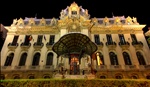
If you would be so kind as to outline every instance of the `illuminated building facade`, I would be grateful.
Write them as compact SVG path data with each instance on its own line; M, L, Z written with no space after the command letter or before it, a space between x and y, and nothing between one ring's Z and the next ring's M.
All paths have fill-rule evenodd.
M55 18L47 19L42 18L40 19L35 18L15 19L14 20L11 26L4 26L8 31L7 36L2 49L1 54L1 79L21 79L52 78L59 78L62 74L66 78L71 78L71 76L77 76L81 78L108 78L127 79L125 78L143 79L150 78L150 57L149 55L150 51L142 30L146 25L142 25L138 23L135 17L132 18L128 16L126 19L124 16L118 17L114 17L110 18L106 17L102 18L90 18L90 15L88 14L88 10L78 6L76 3L72 3L71 5L61 11L59 19Z

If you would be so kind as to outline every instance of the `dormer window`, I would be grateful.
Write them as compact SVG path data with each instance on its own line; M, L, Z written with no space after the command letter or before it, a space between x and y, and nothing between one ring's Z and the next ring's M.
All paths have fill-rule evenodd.
M77 13L77 11L72 11L72 15L76 15Z

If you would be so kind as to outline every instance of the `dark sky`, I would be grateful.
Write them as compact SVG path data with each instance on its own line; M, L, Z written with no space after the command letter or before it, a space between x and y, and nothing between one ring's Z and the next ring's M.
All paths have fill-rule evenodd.
M126 18L128 16L133 17L137 17L137 21L141 24L145 24L147 25L144 29L144 31L147 31L149 29L146 27L150 26L150 6L148 0L108 0L4 0L0 2L1 3L0 8L1 8L0 17L0 23L1 23L5 26L10 26L13 21L13 19L17 18L34 17L37 13L37 18L42 18L40 17L49 18L53 18L51 17L59 18L60 14L60 11L68 6L75 1L80 7L81 5L83 9L88 9L89 13L91 16L92 17L102 18L106 16L108 17L112 17L112 12L114 16L123 16L123 14Z

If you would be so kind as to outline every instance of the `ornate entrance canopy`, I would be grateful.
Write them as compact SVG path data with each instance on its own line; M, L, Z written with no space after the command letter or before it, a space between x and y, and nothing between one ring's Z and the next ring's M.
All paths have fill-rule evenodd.
M67 34L61 37L60 40L53 45L52 49L58 56L62 55L73 54L81 54L79 55L83 54L87 54L90 55L94 53L97 49L97 48L96 44L89 39L90 38L85 35L80 33L70 33L68 34Z

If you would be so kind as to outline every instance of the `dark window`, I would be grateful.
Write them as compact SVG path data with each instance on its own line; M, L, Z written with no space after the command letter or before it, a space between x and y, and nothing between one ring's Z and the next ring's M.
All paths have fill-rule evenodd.
M119 38L121 43L125 43L125 39L123 34L119 34Z
M36 53L34 56L32 63L33 66L35 66L39 65L40 55L40 53Z
M32 74L30 77L29 75L29 79L34 79L35 78Z
M24 66L26 61L27 55L27 53L23 53L21 56L20 63L19 61L19 66Z
M100 79L106 79L106 76L100 76Z
M11 54L7 56L4 66L11 66L12 60L13 62L14 53L11 53Z
M55 36L56 35L50 35L49 41L49 45L53 45L54 44Z
M136 52L137 57L140 65L146 65L144 58L141 52Z
M99 35L94 35L95 41L95 42L98 46L100 43L100 39Z
M108 44L109 43L113 42L111 34L108 34L106 35L107 39Z
M29 45L30 39L30 35L26 35L25 38L24 45Z
M19 38L18 34L17 36L14 36L13 40L12 45L16 45L18 40L18 36Z
M77 11L72 11L72 14L75 15L77 14Z
M41 45L42 43L43 35L38 35L37 44L37 45Z
M46 79L50 78L50 76L44 76L44 79Z
M137 79L137 76L133 75L131 78L133 79Z
M118 61L117 56L114 52L110 52L109 54L111 63L111 65L118 65Z
M123 52L124 62L125 60L125 65L132 65L131 62L129 54L127 52Z
M53 53L48 53L46 63L46 65L52 65L53 63Z
M117 75L116 78L117 79L122 79L122 76L121 75Z
M131 34L132 41L135 43L137 43L137 39L135 35L136 34Z
M0 75L0 80L4 80L5 78L5 76L4 75Z
M150 75L149 75L145 77L148 79L150 79Z
M20 78L17 74L15 77L14 75L14 79L20 79Z

